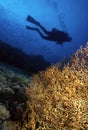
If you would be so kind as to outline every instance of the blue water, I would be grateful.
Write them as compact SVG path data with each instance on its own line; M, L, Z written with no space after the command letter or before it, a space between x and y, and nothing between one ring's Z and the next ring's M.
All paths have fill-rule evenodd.
M8 43L14 47L20 48L23 51L27 54L32 55L42 55L46 60L52 62L50 63L55 63L59 61L61 59L65 57L68 57L74 53L80 46L80 45L84 45L88 40L88 0L0 0L0 40L1 40ZM62 31L66 32L72 37L72 41L70 42L65 42L62 46L51 41L47 41L41 38L39 34L35 31L29 30L26 29L26 25L30 25L31 27L35 27L35 25L31 23L28 23L26 20L27 15L30 15L42 24L46 29L50 31L54 27Z

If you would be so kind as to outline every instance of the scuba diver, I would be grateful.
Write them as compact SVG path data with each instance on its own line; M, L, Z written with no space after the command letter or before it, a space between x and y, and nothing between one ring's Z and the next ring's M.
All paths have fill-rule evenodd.
M29 22L30 22L41 28L41 29L46 35L43 34L39 29L39 28L32 27L28 26L26 26L26 29L37 31L43 39L51 41L55 41L57 45L58 44L62 44L61 45L65 42L69 42L73 39L72 38L68 36L68 33L61 31L60 31L55 28L54 28L50 31L48 31L37 21L29 15L28 15L26 20Z

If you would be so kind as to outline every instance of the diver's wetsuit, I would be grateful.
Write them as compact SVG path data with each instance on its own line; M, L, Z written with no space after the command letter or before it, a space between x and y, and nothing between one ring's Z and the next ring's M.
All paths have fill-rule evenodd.
M66 41L70 42L71 41L71 37L68 37L68 33L66 33L62 31L60 31L55 28L52 29L52 31L47 31L39 22L35 21L33 21L35 19L32 19L32 22L34 24L41 28L42 30L46 35L45 35L37 28L32 27L28 26L26 26L27 29L34 30L38 32L42 38L46 40L53 41L57 42L57 44L64 44L62 43ZM31 22L30 21L27 16L27 21Z

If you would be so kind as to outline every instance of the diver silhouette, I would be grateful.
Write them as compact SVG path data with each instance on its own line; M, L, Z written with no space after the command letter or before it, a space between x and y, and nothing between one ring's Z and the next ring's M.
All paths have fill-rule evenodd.
M38 32L43 39L51 41L55 41L57 45L58 44L62 44L61 45L65 42L69 42L73 39L72 38L68 36L68 33L61 31L60 31L55 28L52 29L52 31L48 31L37 21L29 15L28 15L26 20L29 22L30 22L36 25L42 29L42 30L46 35L43 34L39 29L39 28L34 27L26 26L26 30L27 29L33 30Z

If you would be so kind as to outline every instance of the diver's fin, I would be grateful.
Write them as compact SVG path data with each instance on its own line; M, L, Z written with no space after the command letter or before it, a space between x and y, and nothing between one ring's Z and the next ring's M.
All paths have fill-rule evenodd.
M29 15L28 15L26 20L29 22L33 23L34 24L39 25L39 22L38 22L33 18Z

